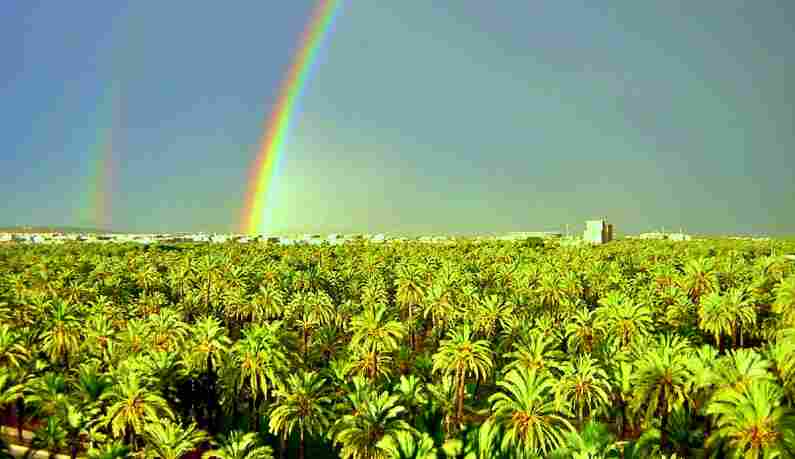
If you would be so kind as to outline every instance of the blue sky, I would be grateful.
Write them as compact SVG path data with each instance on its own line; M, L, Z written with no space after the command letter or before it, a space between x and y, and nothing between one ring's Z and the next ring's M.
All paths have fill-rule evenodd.
M787 1L607 2L502 0L496 1L347 0L309 81L276 182L275 231L469 232L556 229L606 215L622 233L679 227L698 233L738 232L795 233L795 48L795 4ZM11 1L0 18L0 121L4 127L0 140L0 225L93 223L79 220L89 191L98 138L113 124L114 151L119 165L111 195L110 226L123 231L234 230L243 205L246 179L266 119L314 2L299 0L284 2L204 2L139 0L134 2L91 2L91 7L53 1ZM120 103L111 96L114 84L120 88Z

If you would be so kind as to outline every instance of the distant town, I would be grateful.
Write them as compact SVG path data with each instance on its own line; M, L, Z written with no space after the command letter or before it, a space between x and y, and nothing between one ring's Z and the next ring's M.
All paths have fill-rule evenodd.
M515 232L469 236L429 235L410 237L393 235L382 233L337 233L325 234L311 233L288 235L248 235L229 233L130 233L94 232L75 230L12 230L0 231L0 243L57 244L71 242L102 243L137 243L144 244L167 243L267 243L285 245L320 245L324 244L337 245L348 243L392 243L411 242L448 244L464 241L478 242L497 241L522 241L530 239L537 239L566 246L605 244L614 240L614 226L603 219L585 221L585 230L581 233L574 233L555 231L537 231ZM682 242L699 239L681 230L677 232L667 232L662 230L632 235L624 235L623 239L660 240ZM763 241L771 239L766 236L726 236L732 239L753 240Z

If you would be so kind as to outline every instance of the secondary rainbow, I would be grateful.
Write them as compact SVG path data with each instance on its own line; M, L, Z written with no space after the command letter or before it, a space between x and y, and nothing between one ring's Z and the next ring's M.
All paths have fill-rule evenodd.
M297 111L296 106L310 77L312 67L323 44L328 36L343 0L320 0L314 9L311 18L302 34L298 50L282 83L277 101L266 123L265 131L260 141L258 153L250 170L246 198L241 223L241 232L248 234L256 234L262 231L267 219L265 212L273 180L288 139L291 123Z

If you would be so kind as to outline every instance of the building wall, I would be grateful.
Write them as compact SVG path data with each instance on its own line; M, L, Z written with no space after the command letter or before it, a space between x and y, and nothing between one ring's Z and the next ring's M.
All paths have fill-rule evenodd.
M583 234L583 241L594 244L601 244L606 242L606 226L604 220L593 220L591 221L586 221L586 228Z

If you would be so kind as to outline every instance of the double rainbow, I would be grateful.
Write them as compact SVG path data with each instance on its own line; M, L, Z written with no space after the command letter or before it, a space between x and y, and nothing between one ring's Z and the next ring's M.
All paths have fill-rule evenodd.
M318 53L327 37L342 4L342 0L319 0L301 37L299 49L292 61L287 74L282 83L277 101L267 121L264 134L261 138L258 153L250 170L246 197L240 227L241 232L247 234L259 234L271 223L266 214L269 196L277 167L284 152L292 121L297 111L296 106L308 82L313 65L317 58Z

